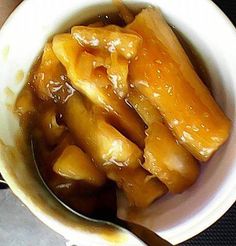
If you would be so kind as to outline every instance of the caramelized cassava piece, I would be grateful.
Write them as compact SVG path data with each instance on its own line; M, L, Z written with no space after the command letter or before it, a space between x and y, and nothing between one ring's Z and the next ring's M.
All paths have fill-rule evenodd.
M67 178L75 180L83 180L94 185L99 186L103 185L105 182L106 178L104 174L94 165L89 157L78 147L74 145L67 146L60 156L56 161L54 164L53 169L56 173Z
M59 102L64 103L67 99L73 92L73 88L69 85L69 81L66 74L66 70L57 58L54 53L52 49L52 44L48 42L45 46L41 61L34 73L31 84L33 87L38 97L43 100L48 100L53 99L55 103Z
M102 169L107 165L111 165L126 166L130 168L135 168L139 166L142 158L142 152L136 145L126 138L120 133L112 126L105 121L102 115L95 113L90 103L80 96L78 95L73 95L68 101L66 105L64 115L66 123L70 131L74 136L79 146L94 159L95 163Z
M97 49L103 49L108 51L112 53L116 52L128 60L134 58L136 55L142 40L140 37L134 34L121 32L98 27L76 26L72 28L71 32L73 36L82 46Z
M194 70L187 56L173 32L161 15L160 11L149 8L144 10L136 16L134 22L127 26L127 29L137 32L143 39L142 48L140 48L136 59L132 60L129 68L129 72L131 83L157 107L177 138L181 143L188 150L198 159L202 161L207 161L218 148L225 142L229 135L230 125L230 121L224 114L216 103L208 90Z
M144 140L145 136L144 131L144 124L132 109L127 106L125 102L117 97L113 91L104 69L94 68L96 65L97 57L83 50L76 40L74 40L70 34L62 34L53 38L53 49L56 55L65 67L72 84L76 89L86 96L95 104L100 106L108 111L110 115L114 118L116 122L120 127L121 131L126 133L129 138L141 147L144 147ZM99 60L99 62L104 63L104 61Z
M117 183L118 187L122 189L125 193L129 201L130 205L143 208L149 206L153 201L167 193L168 190L164 184L160 182L157 178L151 177L149 173L144 170L143 168L139 167L139 168L132 170L125 168L112 168L107 170L107 175L109 178Z
M196 161L189 152L184 149L175 139L167 127L160 122L156 122L151 124L146 132L147 136L145 140L145 144L144 155L145 161L143 167L158 178L162 182L167 186L170 192L175 193L180 193L185 190L195 182L199 174L199 169L198 165Z
M199 171L197 162L188 151L179 144L174 137L171 132L163 122L160 114L156 107L151 104L145 96L135 89L130 89L128 100L148 126L148 130L146 132L147 136L145 142L145 150L144 154L145 160L143 167L162 181L168 188L171 192L176 193L182 192L195 182L199 174Z
M77 39L82 46L93 48L100 51L100 56L106 58L106 64L102 64L107 68L108 79L112 82L114 90L119 97L123 98L128 92L128 82L127 80L129 59L135 57L139 45L140 39L139 37L133 34L123 33L122 31L123 29L117 26L113 25L109 25L102 28L80 27L73 27L72 32L73 36ZM121 54L121 50L131 54L130 58ZM125 44L129 45L126 47L123 45ZM97 42L97 44L93 45L94 42Z

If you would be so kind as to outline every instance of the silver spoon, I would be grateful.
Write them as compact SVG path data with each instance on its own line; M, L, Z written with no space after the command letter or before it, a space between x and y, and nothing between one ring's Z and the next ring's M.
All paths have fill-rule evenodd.
M35 160L35 156L33 156L34 162L39 176L43 183L47 189L53 196L53 197L65 207L73 213L80 217L90 220L98 222L106 222L112 223L122 227L126 229L132 233L137 237L143 241L146 245L151 246L168 246L172 245L167 241L162 238L154 232L143 226L136 224L135 223L123 220L120 219L115 216L106 221L102 218L98 219L94 219L81 214L73 209L67 205L52 191L43 178L37 164ZM33 144L31 141L32 148L33 150Z
M152 231L143 226L130 222L123 220L120 219L114 216L114 218L110 218L110 221L106 221L104 222L109 222L120 226L128 230L140 239L145 243L150 246L167 246L171 245L170 243L163 239L155 233ZM49 187L44 180L42 176L36 163L35 161L35 165L39 176L43 183L47 189L53 196L53 197L65 207L69 210L75 214L80 217L82 217L88 220L92 220L98 222L103 222L105 221L101 218L100 220L90 218L84 215L77 212L67 205L60 199L55 194ZM2 177L0 173L0 189L5 189L9 188L6 182Z

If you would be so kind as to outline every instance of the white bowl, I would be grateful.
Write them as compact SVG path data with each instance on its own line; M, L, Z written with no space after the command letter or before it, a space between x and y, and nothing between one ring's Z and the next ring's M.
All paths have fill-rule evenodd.
M40 220L68 239L76 240L82 245L139 245L137 239L124 230L110 225L98 224L75 216L60 205L47 191L37 176L34 166L28 154L29 148L24 143L23 138L20 132L18 119L12 112L16 96L25 84L31 66L42 50L44 44L55 33L62 32L94 15L115 11L110 0L29 0L23 2L11 16L0 31L0 135L0 171L14 192ZM232 130L230 139L226 143L202 169L201 175L197 183L189 190L183 194L176 196L168 196L158 201L135 220L147 225L173 244L181 243L204 230L222 216L236 200L236 126L235 122L236 110L236 35L235 28L221 11L210 0L145 0L146 3L160 7L169 23L175 27L199 52L205 64L212 81L211 85L214 96L225 112L232 121ZM136 9L145 4L140 0L130 1L126 4Z

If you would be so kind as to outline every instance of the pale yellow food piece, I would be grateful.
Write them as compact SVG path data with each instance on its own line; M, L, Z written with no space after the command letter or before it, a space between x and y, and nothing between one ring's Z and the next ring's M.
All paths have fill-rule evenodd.
M47 142L49 145L53 145L57 143L59 139L66 130L66 127L63 125L59 125L57 122L56 117L57 113L55 107L49 107L51 108L47 108L47 110L41 113L40 118L40 123L41 129L45 137Z
M111 53L116 52L128 60L134 58L136 55L139 47L142 41L140 37L134 34L110 30L100 27L76 26L72 28L71 32L73 36L82 46L91 48L96 49L101 49L109 51Z
M54 37L53 42L53 49L56 55L65 67L72 84L75 88L90 99L94 103L107 110L117 124L118 124L121 131L126 133L129 138L141 147L143 147L145 135L144 132L144 125L143 123L132 109L122 100L115 95L104 70L100 69L94 69L97 60L95 56L84 51L82 47L74 40L70 34L62 34ZM106 62L100 62L103 64Z
M187 150L186 150L176 141L171 132L164 123L160 114L156 107L151 104L145 96L135 89L131 89L129 93L128 100L148 126L147 135L145 142L145 151L144 155L145 159L144 168L157 177L168 187L171 192L176 193L182 192L195 181L198 176L198 165L196 161Z
M88 155L87 155L78 147L74 145L67 146L60 156L56 161L53 166L53 170L58 174L67 178L68 178L76 180L82 180L97 186L101 186L105 183L106 179L105 175L99 170L95 166L92 162Z
M78 95L73 95L68 101L66 105L64 115L66 123L70 131L74 136L77 142L82 149L92 157L97 165L101 168L107 165L128 166L126 167L134 168L138 167L141 161L142 157L142 151L133 143L116 130L115 128L107 123L102 116L98 116L96 112L94 113L90 103L83 99Z
M62 65L55 55L52 49L52 44L48 42L45 46L43 54L40 63L34 72L33 77L31 84L33 87L38 97L43 100L48 100L53 99L56 103L61 102L59 103L64 103L67 99L73 92L73 90L69 83L64 66Z
M159 198L168 192L168 190L164 184L160 182L157 178L150 177L150 174L140 167L134 170L130 170L126 168L119 168L107 170L107 175L109 178L117 183L118 187L122 189L127 197L131 206L134 206L144 208L148 206L155 200Z
M199 175L199 167L196 160L192 156L187 150L176 141L171 133L167 127L159 122L151 124L146 132L147 136L145 140L145 144L144 155L145 161L143 165L144 168L157 177L165 184L172 193L181 193L194 183Z
M149 100L136 89L135 88L131 88L129 91L128 97L128 101L137 112L145 123L148 126L155 122L162 122L163 120L161 115L157 108L150 103Z
M135 19L131 24L127 26L127 29L137 32L143 39L142 47L140 48L136 59L132 60L129 67L129 75L130 81L137 89L149 99L152 104L157 107L165 120L180 143L198 159L202 161L207 161L218 148L225 142L229 135L230 127L230 121L224 114L219 107L204 84L194 70L188 58L175 35L162 16L159 9L147 8L137 15Z

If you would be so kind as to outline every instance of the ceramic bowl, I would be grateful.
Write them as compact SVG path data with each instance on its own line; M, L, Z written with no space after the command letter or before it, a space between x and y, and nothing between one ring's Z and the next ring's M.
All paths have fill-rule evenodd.
M0 31L0 149L0 171L13 191L32 212L36 216L47 225L68 239L76 242L80 245L137 245L142 244L133 235L122 229L111 224L89 221L84 218L76 216L60 205L48 192L37 175L28 146L25 142L19 126L19 122L13 111L15 99L26 82L28 74L32 65L41 52L45 42L55 34L67 30L72 26L83 22L95 15L109 13L116 11L110 0L29 0L23 2L10 17ZM156 202L135 220L148 226L173 244L181 243L199 233L208 227L223 215L236 200L236 126L235 122L236 112L236 30L224 14L209 0L175 0L131 0L125 1L130 8L137 10L149 4L160 8L168 21L200 55L211 81L212 92L216 100L227 115L232 121L232 130L230 138L208 163L202 165L201 175L196 184L183 194L175 196L168 196Z

